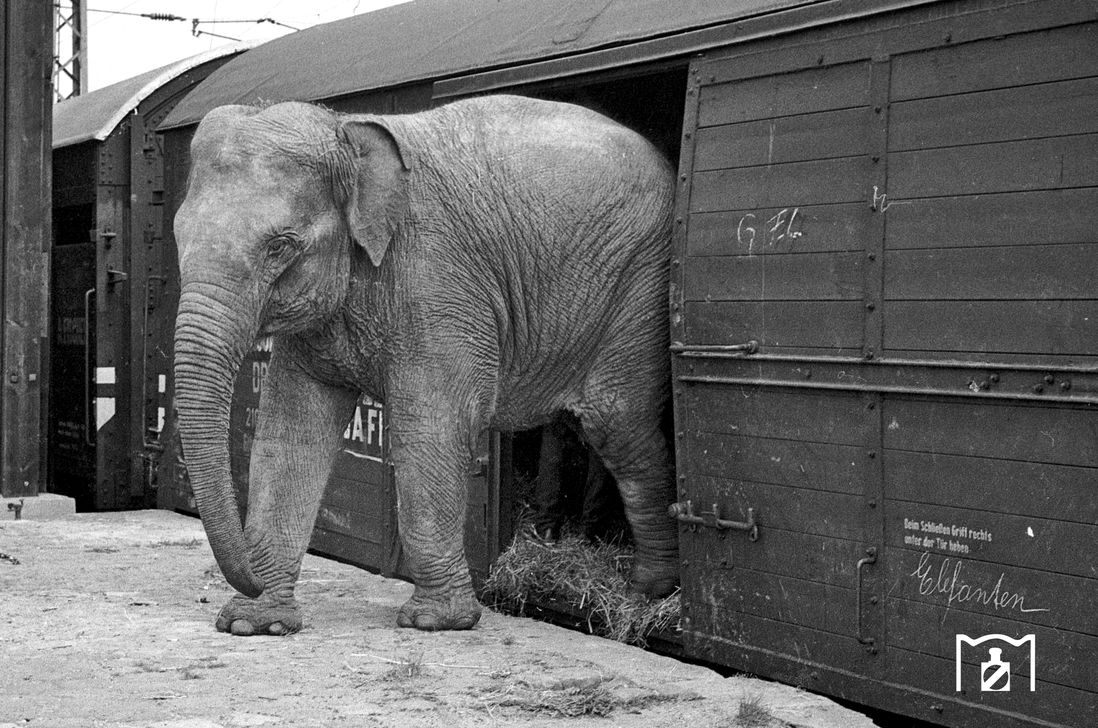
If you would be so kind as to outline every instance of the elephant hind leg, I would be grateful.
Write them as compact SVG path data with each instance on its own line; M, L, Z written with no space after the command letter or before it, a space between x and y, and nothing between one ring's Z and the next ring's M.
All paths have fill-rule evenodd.
M676 522L666 512L674 497L674 480L668 444L660 426L662 394L659 390L627 392L619 386L609 388L597 387L593 389L600 396L590 397L576 408L585 436L616 480L636 546L636 560L631 580L633 589L651 597L662 597L671 593L678 584L678 531Z

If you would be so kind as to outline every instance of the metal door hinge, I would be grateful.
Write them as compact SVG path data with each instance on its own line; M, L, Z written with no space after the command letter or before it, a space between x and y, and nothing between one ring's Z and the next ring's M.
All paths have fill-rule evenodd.
M750 541L757 541L759 537L759 527L756 509L747 508L747 521L737 521L722 519L720 513L719 504L714 503L711 511L694 513L692 500L671 504L668 509L668 514L680 522L688 524L694 527L700 525L704 527L720 530L735 530L748 532Z
M489 464L490 460L488 455L483 455L474 459L470 465L470 468L468 474L472 477L486 477L489 472Z

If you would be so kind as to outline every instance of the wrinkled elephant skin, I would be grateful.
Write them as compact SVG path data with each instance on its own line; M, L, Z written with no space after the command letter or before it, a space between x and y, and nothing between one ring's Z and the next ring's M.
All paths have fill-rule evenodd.
M676 527L665 511L674 493L668 448L659 426L669 384L667 305L673 173L655 149L637 134L581 107L507 96L462 101L420 114L397 116L341 115L303 103L216 108L200 123L192 143L192 167L187 196L175 219L181 277L174 371L180 431L195 496L215 555L227 579L240 593L221 610L216 626L236 634L288 634L302 627L293 590L342 430L362 392L383 399L388 405L400 533L416 586L397 623L428 630L473 628L480 615L463 551L466 474L473 445L484 430L536 427L569 410L618 483L637 547L634 588L651 595L666 595L677 582ZM257 335L276 337L252 454L247 525L240 525L229 474L228 422L234 376Z

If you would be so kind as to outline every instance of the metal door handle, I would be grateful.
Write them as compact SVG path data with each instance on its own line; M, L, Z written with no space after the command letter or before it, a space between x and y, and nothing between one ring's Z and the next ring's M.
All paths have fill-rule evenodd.
M875 645L875 638L863 635L862 630L862 578L864 567L877 561L877 549L874 547L870 547L865 550L866 556L859 560L856 565L856 637L859 642L866 645Z
M85 398L84 402L85 412L85 441L88 446L94 446L91 436L91 413L92 407L91 386L91 360L92 356L90 336L91 332L91 297L95 294L96 288L86 290L84 297L85 305L85 375L84 379L85 387Z

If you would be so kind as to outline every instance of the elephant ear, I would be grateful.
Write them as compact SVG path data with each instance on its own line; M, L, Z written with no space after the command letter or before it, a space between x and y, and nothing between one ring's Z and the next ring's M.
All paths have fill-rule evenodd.
M366 251L372 263L379 267L395 234L398 223L408 208L406 177L411 168L411 158L390 129L375 119L352 119L342 121L337 132L339 140L350 147L353 164L347 174L350 178L343 180L345 217L352 239Z

